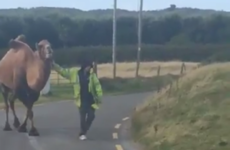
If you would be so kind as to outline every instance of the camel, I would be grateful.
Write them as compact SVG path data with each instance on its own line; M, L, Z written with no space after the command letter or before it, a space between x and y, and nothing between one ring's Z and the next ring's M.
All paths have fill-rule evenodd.
M36 49L35 53L27 44L23 42L26 38L16 38L15 40L11 39L9 42L9 46L10 48L0 62L0 86L2 94L4 98L6 115L6 120L5 124L4 131L10 131L12 130L9 123L8 112L9 114L9 104L14 116L14 127L18 129L19 132L27 132L27 120L30 119L31 123L31 128L29 132L29 136L40 136L34 124L33 117L33 105L38 99L40 95L40 92L44 87L50 75L51 70L52 60L53 51L50 44L47 40L43 40L36 44ZM21 125L15 111L14 107L14 103L17 98L22 102L27 109L26 117Z
M14 39L25 43L26 43L26 39L25 35L22 34L16 37L18 38Z

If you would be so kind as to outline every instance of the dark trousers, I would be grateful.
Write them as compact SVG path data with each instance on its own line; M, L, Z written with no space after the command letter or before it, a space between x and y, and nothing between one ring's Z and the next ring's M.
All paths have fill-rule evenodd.
M89 129L92 124L92 123L95 118L95 110L90 106L88 107L81 107L79 111L80 111L80 124L81 130L80 135L85 135Z

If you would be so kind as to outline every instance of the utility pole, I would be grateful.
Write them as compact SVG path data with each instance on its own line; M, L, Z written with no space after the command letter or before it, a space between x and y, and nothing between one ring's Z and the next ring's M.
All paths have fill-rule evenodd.
M142 14L143 4L143 0L140 0L139 12L138 23L138 45L137 60L136 73L136 77L138 77L139 73L140 62L141 54L141 49L142 35Z
M113 44L112 51L113 66L113 78L117 77L116 76L116 14L117 4L117 0L114 0L114 4L113 15L113 29L112 44Z

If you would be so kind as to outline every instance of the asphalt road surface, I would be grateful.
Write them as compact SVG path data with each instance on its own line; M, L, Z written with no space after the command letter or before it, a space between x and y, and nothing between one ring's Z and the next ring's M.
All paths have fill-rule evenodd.
M85 141L80 141L78 138L78 133L80 129L79 120L79 115L78 110L73 101L67 101L50 103L46 103L42 105L38 106L34 108L35 124L37 128L40 133L40 137L31 137L24 133L18 133L14 128L12 124L13 122L13 117L11 113L10 118L11 126L13 129L13 131L3 131L5 120L5 112L1 110L0 113L0 150L65 150L63 149L70 150L121 150L123 149L115 146L117 143L116 138L119 138L114 135L114 126L121 124L122 118L128 117L138 103L140 103L151 93L143 93L141 94L134 94L119 96L106 96L103 98L103 102L100 108L96 113L96 117L87 135L88 139ZM16 110L21 123L25 113L25 108L17 108Z

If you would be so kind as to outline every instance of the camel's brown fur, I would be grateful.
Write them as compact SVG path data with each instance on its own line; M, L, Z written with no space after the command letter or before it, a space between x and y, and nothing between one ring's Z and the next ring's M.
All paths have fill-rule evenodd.
M20 41L12 40L10 40L9 44L10 48L1 60L0 63L0 83L2 83L6 86L11 89L14 89L14 75L18 74L17 73L18 68L19 68L24 71L26 71L27 67L29 62L33 61L34 53L30 47L27 44Z
M49 41L45 40L40 41L37 45L37 49L35 52L30 48L28 44L25 43L25 37L19 36L14 40L10 40L9 45L10 49L5 55L0 62L0 81L2 89L2 93L5 99L7 118L6 123L5 130L11 130L10 126L8 122L8 101L15 117L14 126L19 128L19 131L24 132L26 131L26 124L28 117L31 121L32 128L29 135L39 135L33 123L33 114L32 107L34 103L39 99L40 92L44 87L49 77L51 69L52 55L52 51ZM17 97L27 108L27 115L22 125L19 127L20 123L19 122L14 109L14 102ZM11 97L7 94L12 93Z

